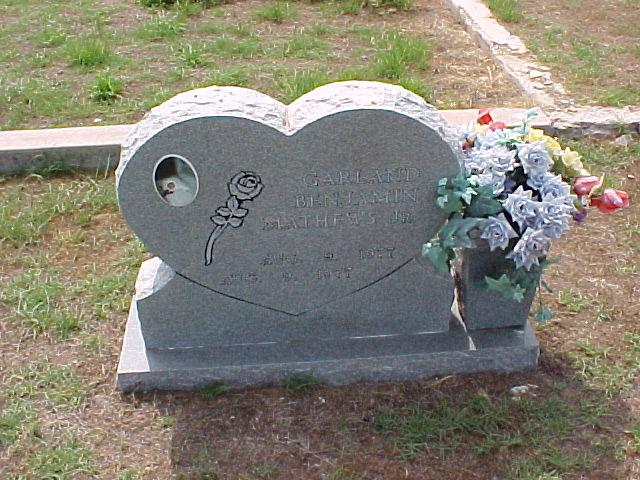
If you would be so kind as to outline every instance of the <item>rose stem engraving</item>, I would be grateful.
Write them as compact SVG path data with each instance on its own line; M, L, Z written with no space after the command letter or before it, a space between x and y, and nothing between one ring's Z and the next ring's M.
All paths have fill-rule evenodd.
M214 254L213 249L216 241L223 233L227 227L238 228L243 224L244 217L248 214L248 210L242 207L243 202L247 201L251 201L259 195L263 189L263 185L259 176L252 172L241 171L232 178L228 185L230 195L224 206L219 207L216 211L216 215L210 217L211 221L216 225L210 235L205 248L205 265L210 265L214 258Z

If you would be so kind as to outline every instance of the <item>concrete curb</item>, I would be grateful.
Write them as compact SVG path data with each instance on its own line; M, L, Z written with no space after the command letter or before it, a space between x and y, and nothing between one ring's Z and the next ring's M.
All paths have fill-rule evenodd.
M119 162L121 144L131 129L132 125L117 125L115 126L96 126L34 130L0 131L0 173L18 173L30 168L36 169L41 166L55 162L62 162L66 165L82 170L114 170Z
M473 35L477 42L490 56L494 62L499 67L512 79L516 86L538 106L545 108L553 108L561 100L568 101L565 97L565 91L561 84L551 81L550 69L545 66L537 65L535 57L529 52L520 38L512 34L496 21L489 10L481 0L445 0L447 4L461 23L469 33ZM537 72L539 81L531 81L532 72Z
M114 126L97 126L34 130L0 131L0 173L7 174L19 173L55 162L61 162L75 169L90 171L110 171L115 169L119 162L121 145L134 125L118 125ZM452 127L461 127L476 119L477 109L445 110L439 112ZM491 112L494 118L511 124L525 113L524 109L497 108ZM551 126L551 120L543 114L535 118L534 126L548 130Z

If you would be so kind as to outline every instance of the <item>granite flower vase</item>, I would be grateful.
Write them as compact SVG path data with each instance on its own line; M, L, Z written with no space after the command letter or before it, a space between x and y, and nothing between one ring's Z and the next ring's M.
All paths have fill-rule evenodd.
M490 250L487 241L478 239L476 248L468 249L463 251L457 288L458 292L458 304L461 315L469 330L510 327L520 327L526 324L531 305L535 295L537 280L527 289L521 302L514 301L506 298L499 292L487 289L485 280L486 276L497 278L513 269L513 264L512 260L505 258L507 252L500 249Z

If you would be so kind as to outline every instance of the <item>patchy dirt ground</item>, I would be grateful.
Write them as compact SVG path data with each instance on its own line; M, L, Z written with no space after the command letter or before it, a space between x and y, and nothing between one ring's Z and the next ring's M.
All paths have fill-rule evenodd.
M293 2L290 7L297 12L279 23L258 18L255 13L266 4L260 0L245 0L208 9L174 8L168 11L142 7L131 0L106 1L86 0L72 4L63 1L45 2L29 1L0 4L0 41L4 48L0 55L0 129L37 128L137 121L149 108L178 93L192 88L217 84L244 85L287 101L319 82L354 78L399 81L413 89L440 108L471 108L489 105L517 107L530 105L456 21L440 0L419 0L409 12L361 9L358 3L354 14L344 14L346 2ZM390 32L409 38L418 37L427 41L427 63L419 68L394 64L393 69L382 73L375 68L376 55L389 47Z
M523 39L526 45L535 53L542 64L553 68L553 78L561 80L570 95L581 103L621 107L627 105L640 106L640 11L636 2L629 0L586 0L582 1L564 0L543 0L535 2L518 2L523 17L517 23L504 23L506 28Z
M504 479L631 479L640 476L640 405L638 397L640 363L639 292L640 165L637 161L611 173L632 198L632 207L609 217L593 213L585 224L574 228L552 251L560 260L545 275L554 293L543 293L544 303L554 311L554 319L536 328L542 351L537 372L456 376L419 381L353 385L341 387L313 386L291 395L280 387L256 388L207 398L200 393L122 395L114 391L114 377L133 280L143 253L118 215L109 177L98 181L82 177L8 179L0 183L3 257L0 261L0 477L12 479L68 478L141 479ZM510 388L529 384L529 392L519 401L511 399ZM61 330L57 321L79 312L79 322ZM94 213L78 217L76 210Z

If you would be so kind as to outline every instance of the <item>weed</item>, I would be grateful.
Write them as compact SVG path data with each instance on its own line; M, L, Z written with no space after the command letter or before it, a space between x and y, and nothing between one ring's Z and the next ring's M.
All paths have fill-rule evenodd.
M562 43L564 39L565 30L559 27L554 27L545 31L544 36L547 44L551 47L559 47Z
M121 98L121 94L123 90L123 83L121 79L114 77L111 74L107 73L96 76L90 91L90 96L94 101L101 102L110 103L119 98Z
M253 14L258 20L269 21L276 23L282 23L285 21L291 20L297 17L298 13L297 9L287 2L277 1L271 1L253 10Z
M560 291L558 295L557 303L565 307L570 313L574 314L592 306L592 302L576 289L571 289L568 291Z
M216 39L210 47L211 52L217 56L224 58L251 58L255 56L261 55L264 51L262 44L257 38L251 38L240 40L224 35Z
M283 92L282 99L284 103L290 103L297 98L306 93L330 81L328 76L323 70L306 70L304 71L295 71L293 75L282 77L277 81L282 92Z
M319 23L310 26L310 32L314 35L320 37L327 37L333 34L335 30L329 25Z
M405 77L403 76L398 79L396 83L401 86L410 91L422 97L428 102L433 102L434 96L434 92L433 88L426 84L422 80L412 77Z
M249 80L249 74L246 68L242 66L222 70L216 70L211 73L208 78L208 84L213 85L245 86L246 86Z
M162 416L164 417L160 417L160 426L163 428L168 428L174 425L175 423L175 417L169 416Z
M109 46L105 41L90 37L77 38L67 43L65 51L69 64L75 66L89 68L105 64L108 62L111 56L111 50Z
M522 12L519 0L488 0L488 6L492 13L499 19L505 22L516 23L522 19Z
M314 58L325 58L328 56L329 46L326 42L312 36L303 34L295 34L284 44L282 53L284 57L305 58L309 59Z
M141 39L149 41L158 41L178 36L182 34L185 28L185 25L181 17L176 16L172 17L169 17L165 14L161 14L148 21L136 30L136 36Z
M431 49L429 45L425 40L418 37L407 37L397 33L393 32L384 36L382 40L386 44L386 48L375 55L373 66L373 71L378 77L391 80L398 80L404 76L407 68L423 69L431 53Z
M192 44L186 44L180 49L181 55L181 59L183 63L187 66L191 68L195 68L203 66L207 63L204 59L202 55L202 50L193 46Z
M62 158L49 158L43 155L34 158L25 166L23 170L12 172L16 174L36 175L44 178L68 175L74 172L77 169Z
M93 466L93 457L88 446L75 437L71 437L63 443L57 445L46 447L36 451L31 457L29 461L30 472L39 478L46 479L69 478L73 477L76 478L81 475L86 476L91 476L96 474L96 470Z
M206 400L212 400L218 397L226 392L229 388L222 382L214 382L204 387L201 391L202 397Z
M65 41L68 36L62 31L58 28L48 25L47 25L33 35L33 40L37 46L48 48L55 47L62 45Z
M311 373L307 372L300 372L293 374L283 380L283 386L285 390L289 395L293 395L301 391L318 384L318 382Z

